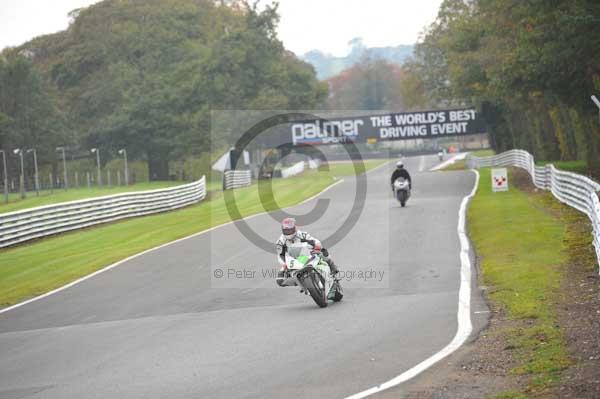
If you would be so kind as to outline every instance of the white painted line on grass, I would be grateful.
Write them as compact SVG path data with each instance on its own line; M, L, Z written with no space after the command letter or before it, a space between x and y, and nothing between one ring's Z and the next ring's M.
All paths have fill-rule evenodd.
M95 276L110 270L133 259L148 253L180 242L189 239L196 237L222 227L235 223L237 221L230 221L193 234L155 247L143 251L128 257L69 283L65 285L43 294L5 308L0 309L0 314L4 313L42 299L67 289ZM297 204L286 207L288 208L304 204L323 194L344 181L344 179L340 179L322 190L313 196ZM246 220L269 213L267 211L248 216L244 218ZM389 163L389 161L365 172L368 173L374 171L384 166Z
M470 244L466 232L466 212L467 206L471 198L475 195L479 181L479 174L476 170L472 170L476 177L475 184L470 194L463 198L460 207L457 231L461 245L460 256L461 263L460 282L457 317L458 321L458 328L456 334L451 342L441 350L425 360L394 378L381 384L348 397L345 399L360 399L396 386L416 376L456 350L466 341L472 331L472 327L470 315L471 285L471 263L469 255Z
M454 163L458 160L466 159L465 158L467 154L468 153L462 153L456 155L445 161L431 168L430 171L436 171L444 168Z

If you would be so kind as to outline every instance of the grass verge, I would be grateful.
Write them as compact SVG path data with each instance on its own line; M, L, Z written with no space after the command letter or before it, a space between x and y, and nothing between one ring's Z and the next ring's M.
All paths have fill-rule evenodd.
M174 186L183 184L185 183L174 181L155 181L138 183L128 186L99 187L86 188L72 188L68 190L56 189L51 192L50 190L40 191L40 196L36 196L35 192L28 192L26 199L21 199L19 194L11 193L7 205L3 201L0 205L0 213L10 212L28 208L53 204L63 202L78 200L95 197L116 194L126 192L149 190Z
M451 164L450 164L440 170L446 171L461 170L467 169L466 168L466 163L464 159L462 160L458 160Z
M207 229L230 221L225 201L221 193L215 193L210 200L176 211L145 217L131 219L86 230L79 231L45 239L25 245L0 251L0 307L8 306L34 296L42 294L122 259L145 250ZM353 164L331 164L329 170L311 171L294 178L273 180L273 197L261 204L257 185L235 190L235 200L242 216L247 216L269 210L293 205L318 193L341 177L354 174ZM365 169L370 169L388 161L384 160L364 161Z
M491 149L486 149L482 150L478 150L470 152L471 154L471 155L479 157L490 156L495 155L495 151Z
M500 398L522 398L545 390L558 380L560 372L569 366L570 362L563 332L559 327L555 307L562 275L562 268L567 258L563 244L566 232L564 223L545 209L542 201L513 186L508 192L492 193L490 187L490 169L482 169L479 189L469 208L469 233L480 258L483 283L491 287L489 294L493 307L500 307L506 314L507 318L517 321L518 327L513 327L505 331L509 342L508 349L512 350L518 364L511 372L529 377L529 384L523 392L506 392L499 394Z
M540 166L544 166L551 163L557 168L561 170L572 172L584 175L596 180L600 179L600 161L596 160L592 162L589 162L585 160L577 160L575 161L536 161L536 165Z
M579 160L575 161L537 161L536 164L538 166L544 166L551 163L557 168L562 170L567 171L573 172L586 175L588 172L588 166L586 160Z

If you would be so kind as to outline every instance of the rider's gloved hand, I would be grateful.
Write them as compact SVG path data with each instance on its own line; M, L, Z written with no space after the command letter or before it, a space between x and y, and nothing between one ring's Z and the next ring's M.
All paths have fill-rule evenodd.
M320 252L322 251L322 247L320 243L315 243L313 246L313 252L321 253Z

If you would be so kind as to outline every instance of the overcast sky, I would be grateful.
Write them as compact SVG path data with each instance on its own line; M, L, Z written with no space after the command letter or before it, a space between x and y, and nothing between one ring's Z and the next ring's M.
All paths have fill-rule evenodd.
M300 55L309 50L316 49L337 55L345 55L348 50L348 41L356 37L362 37L366 46L382 46L414 43L424 27L434 21L441 0L280 0L281 23L279 29L279 36L287 48ZM68 25L68 11L98 2L96 0L0 0L0 48L19 45L36 36L65 29Z

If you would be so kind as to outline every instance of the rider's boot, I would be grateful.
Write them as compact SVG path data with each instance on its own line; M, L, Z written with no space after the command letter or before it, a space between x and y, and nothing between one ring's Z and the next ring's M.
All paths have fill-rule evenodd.
M338 274L339 272L339 270L333 261L329 258L327 258L326 261L328 264L330 268L332 276L335 278L333 279L339 280Z

